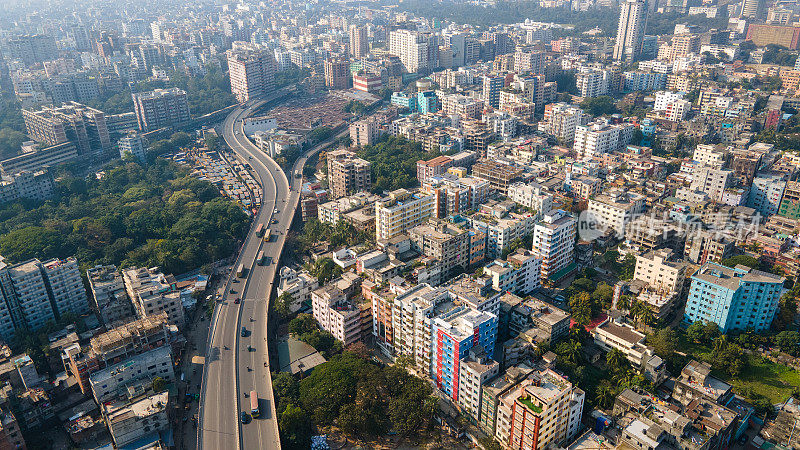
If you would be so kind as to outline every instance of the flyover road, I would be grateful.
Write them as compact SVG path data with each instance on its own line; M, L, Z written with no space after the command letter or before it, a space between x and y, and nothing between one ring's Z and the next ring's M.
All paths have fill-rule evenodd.
M201 395L198 437L198 448L207 450L228 449L280 449L280 444L269 363L267 323L268 304L285 239L298 205L302 180L294 175L301 173L307 158L318 152L333 140L348 133L347 128L311 149L297 160L288 179L280 167L246 138L243 132L242 119L250 115L266 102L262 100L246 103L232 111L223 123L223 136L227 144L245 161L251 165L262 186L263 194L262 203L234 266L244 265L247 270L246 278L237 278L235 272L231 275L221 300L212 319ZM258 393L260 417L246 424L240 423L239 412L250 412L249 393L254 390ZM272 238L268 243L254 234L258 223L271 230ZM263 251L268 264L260 265L255 259ZM247 330L242 337L242 326ZM233 302L240 297L241 303Z

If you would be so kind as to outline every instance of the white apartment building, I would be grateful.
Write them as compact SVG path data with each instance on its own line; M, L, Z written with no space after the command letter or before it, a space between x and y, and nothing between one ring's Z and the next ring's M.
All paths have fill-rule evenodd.
M144 396L131 400L118 400L106 403L101 405L102 412L115 445L118 449L155 431L161 431L170 429L168 410L169 391L164 391Z
M425 33L409 30L402 29L390 32L389 39L389 53L399 57L408 72L417 72L422 69L431 69L436 67L438 62L438 45L436 45L436 36L429 33Z
M684 92L661 91L656 94L653 110L655 112L662 112L667 120L674 121L679 121L683 120L688 112L691 108L691 102L684 100Z
M645 282L651 288L658 292L668 293L673 292L680 293L683 289L684 284L688 267L687 263L670 261L673 256L673 251L669 249L658 249L647 253L643 255L637 255L634 275L633 280L639 280Z
M555 210L545 214L543 219L537 223L534 228L532 246L532 254L541 259L541 281L546 281L560 271L574 264L574 248L577 220L563 210Z
M87 270L87 276L92 294L93 306L97 312L103 323L107 326L115 322L131 319L134 317L133 304L127 296L122 276L114 265L107 266L97 266Z
M748 196L747 206L754 209L763 216L768 217L777 213L787 184L787 177L785 173L777 172L758 172L754 178Z
M279 285L277 289L278 296L287 293L292 296L294 300L290 307L290 311L294 312L298 311L303 303L311 299L311 293L320 286L319 285L317 278L304 271L299 273L288 266L285 266L280 269L280 274Z
M545 106L543 121L539 124L539 130L551 135L567 143L573 143L575 136L576 127L584 124L585 114L579 107L564 103L553 103Z
M171 355L171 346L164 345L134 356L113 365L108 366L89 375L89 383L95 401L100 404L120 395L129 385L151 383L155 377L159 377L168 382L175 379Z
M617 189L613 189L606 194L598 195L594 198L589 200L588 211L591 219L599 226L601 230L606 230L610 229L615 231L618 237L623 238L625 231L625 226L637 216L643 212L645 208L645 197L636 193L630 193Z
M345 346L361 340L361 312L358 306L349 301L345 293L335 285L329 284L314 290L311 294L313 316L321 328L328 331Z
M724 145L708 144L698 144L696 147L692 157L692 160L704 165L712 167L716 169L720 169L724 166L726 157L729 152Z
M486 235L486 253L489 258L498 258L506 248L508 248L515 239L525 237L533 232L533 228L536 222L536 217L530 213L521 214L509 212L499 218L495 215L477 214L468 218L472 227L481 231Z
M539 218L548 213L552 210L553 199L553 195L546 192L542 186L537 183L531 183L527 184L519 182L509 186L508 191L508 197L513 201L527 208L537 211Z
M692 179L690 187L691 190L705 192L712 199L716 201L721 201L722 195L732 179L733 172L728 170L720 169L716 169L710 166L701 166L693 168Z
M525 295L537 290L541 287L541 282L542 258L527 250L519 249L507 257L506 261L500 260L496 260L484 267L483 274L491 279L493 289L500 292L513 292L521 295Z
M590 156L590 157L620 150L629 144L633 136L635 126L628 124L610 124L607 119L600 119L585 125L580 125L576 127L573 148L580 156Z
M435 214L436 200L433 195L428 195L417 192L413 193L405 189L399 189L389 193L388 197L381 199L375 203L376 228L376 238L388 240L422 223Z
M230 75L231 91L240 103L262 96L274 90L274 75L277 68L277 63L274 56L270 50L255 45L238 42L234 49L227 51L227 58Z
M50 301L40 267L40 263L37 259L11 266L8 270L16 301L20 308L26 326L32 330L42 329L49 321L55 321L56 317Z
M87 295L80 273L77 260L71 257L65 260L53 259L46 261L42 263L43 271L49 285L49 289L52 300L55 305L57 314L61 315L69 313L79 316L89 312L89 305Z
M460 94L448 94L440 97L441 111L448 116L457 115L464 119L478 118L483 108L483 101Z
M143 318L166 312L169 323L182 328L184 321L184 309L180 292L175 290L174 279L170 274L169 279L157 267L149 269L141 268L130 268L122 271L127 294L133 303L138 317Z
M587 67L583 67L576 75L576 85L580 96L585 98L596 97L608 94L611 80L611 74L609 71L596 69Z
M459 362L458 393L458 405L466 411L471 417L476 418L480 417L482 391L483 385L498 375L500 367L499 363L490 358L485 349L480 348L476 350L473 346L468 355Z
M418 371L422 374L428 374L431 366L431 342L432 318L439 313L450 310L453 306L449 299L447 290L443 288L433 288L429 285L423 283L395 297L392 308L393 349L396 356L407 356L413 360Z

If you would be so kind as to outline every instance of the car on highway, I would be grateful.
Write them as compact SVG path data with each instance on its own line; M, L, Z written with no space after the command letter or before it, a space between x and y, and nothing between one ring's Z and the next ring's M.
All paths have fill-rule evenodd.
M239 299L238 297L234 299L234 304L239 304L240 302L240 297Z
M278 210L279 209L275 208L274 207L273 214L278 214Z
M243 326L241 329L241 335L242 337L246 337L247 335L247 331L246 327Z
M230 294L235 294L238 292L234 289L231 289L229 290Z
M274 219L270 222L273 224L277 224L278 223L278 219Z
M240 414L240 420L242 424L247 424L250 420L249 416L246 412L242 411Z
M295 173L295 178L299 178L298 179L302 177L302 174L298 172L299 173Z

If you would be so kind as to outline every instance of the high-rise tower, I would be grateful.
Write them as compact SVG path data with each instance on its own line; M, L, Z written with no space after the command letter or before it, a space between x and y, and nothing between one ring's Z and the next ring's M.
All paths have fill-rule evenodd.
M646 0L625 0L621 5L617 36L613 54L614 60L627 61L633 61L637 59L641 52L645 31L647 16L647 4Z

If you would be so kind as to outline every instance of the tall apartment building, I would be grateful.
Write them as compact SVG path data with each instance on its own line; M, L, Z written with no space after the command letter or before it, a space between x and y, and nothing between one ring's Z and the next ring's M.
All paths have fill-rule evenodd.
M188 125L191 119L186 92L176 87L168 89L156 89L152 91L133 94L134 109L140 130L146 132L153 131L165 127L182 128Z
M752 181L748 197L747 206L754 209L763 216L767 217L778 213L787 183L787 174L779 172L758 172Z
M107 366L90 374L88 380L95 402L101 404L121 394L133 386L152 386L152 382L155 377L159 377L169 382L175 379L170 345L163 345L128 357L116 363Z
M231 91L240 103L243 103L270 93L275 89L274 76L277 69L277 63L271 50L253 45L241 45L237 44L235 48L227 51L227 57L230 75Z
M401 30L392 31L389 36L389 54L393 55L398 57L408 72L415 72L431 70L438 66L439 52L437 37L431 33L401 29Z
M388 196L375 203L376 229L376 239L381 240L388 240L424 222L435 214L435 196L424 194L420 192L411 192L405 189L399 189L391 192Z
M55 184L51 172L46 169L33 172L25 170L0 177L0 203L11 202L20 199L28 199L42 201L52 197L54 193Z
M44 262L34 259L19 264L8 266L0 260L0 321L0 336L6 339L23 330L37 331L42 328L50 321L56 321L64 314L82 315L88 312L89 308L86 293L75 258L70 257L64 260L52 259Z
M122 138L118 141L118 145L120 157L124 157L129 154L137 160L141 162L146 162L146 154L143 140L140 134L136 132L132 132Z
M411 228L408 232L413 247L423 255L437 259L440 263L443 279L449 279L459 272L464 272L470 265L469 250L469 243L470 237L468 231L442 221L430 220L430 222Z
M631 141L635 127L631 124L612 124L606 119L600 119L585 125L579 125L576 127L573 148L580 156L594 156L613 152L625 148Z
M644 38L647 19L647 4L646 0L626 0L620 4L620 15L618 26L616 41L613 52L613 58L616 60L632 62L637 60L642 50L642 45Z
M8 40L7 45L9 52L8 56L12 60L17 59L21 61L26 65L30 65L52 60L58 58L58 51L54 37L42 34L34 35L23 35L12 38Z
M329 192L331 199L336 199L354 194L361 191L369 190L372 186L371 175L371 163L355 156L355 153L348 150L342 149L333 151L327 153L328 181Z
M184 309L180 292L176 288L173 275L166 276L156 268L134 268L124 269L122 273L126 291L134 306L138 318L145 318L167 312L168 323L182 327L184 323Z
M611 86L612 72L605 70L601 70L593 68L587 68L576 73L576 85L579 95L586 98L596 97L608 94Z
M474 119L479 117L483 108L483 101L460 94L450 94L448 95L443 95L440 99L440 108L443 113L447 115L457 115L464 119Z
M471 210L477 210L481 204L487 200L491 189L488 181L472 177L458 177L450 173L446 173L441 175L428 177L422 185L421 192L435 196L435 210L434 217L439 218L444 218L448 216ZM418 165L418 175L420 169ZM424 170L428 170L427 166Z
M105 115L102 111L74 102L68 102L59 107L45 107L38 110L31 110L23 109L22 113L25 121L28 136L35 141L42 143L48 146L54 146L67 142L74 143L80 156L91 158L104 158L110 156L111 144Z
M472 310L464 306L459 306L433 319L431 330L432 355L431 360L430 375L437 387L455 403L465 403L477 407L480 396L480 386L476 383L466 386L460 386L461 376L461 360L467 357L471 349L476 348L477 352L493 352L497 335L497 316L491 313ZM460 394L468 397L464 399L460 398Z
M514 73L531 73L535 75L543 73L545 62L545 52L535 51L528 51L518 50L514 55Z
M353 146L360 147L367 145L373 145L384 133L381 122L376 119L368 117L352 123L349 127L351 142Z
M324 65L324 69L325 85L330 89L347 89L350 83L350 64L348 60L341 58L330 58L325 60Z
M538 129L557 138L566 143L571 143L574 141L576 128L580 125L584 125L585 115L579 107L564 103L553 103L545 105L543 121Z
M354 59L360 59L367 56L369 53L369 44L367 32L367 28L365 26L351 25L349 29L349 50Z
M312 312L314 317L322 329L329 331L334 337L346 346L363 339L362 332L365 326L360 305L350 301L342 290L334 284L329 284L314 290L311 294Z
M685 309L684 322L691 323L697 321L709 321L717 324L722 332L752 330L758 332L769 329L776 313L785 278L739 265L733 268L714 263L706 263L693 276Z
M534 226L532 245L532 253L542 259L541 268L541 278L544 282L556 281L572 271L576 266L574 262L574 248L577 220L563 210L555 210L544 214L544 218Z
M733 172L729 170L718 169L708 166L702 166L693 168L692 178L690 190L704 192L712 199L716 201L720 201L725 190L731 182Z
M623 237L625 232L625 226L645 210L645 197L637 193L623 191L618 189L614 189L603 195L597 195L594 199L589 199L588 212L590 216L600 228L602 230L613 230L618 237Z
M720 262L728 257L732 254L735 247L735 241L723 234L718 233L714 231L700 230L687 236L684 249L685 257L691 262L697 264L704 264L707 262Z
M87 276L92 295L93 307L104 324L107 326L113 323L132 320L134 317L134 312L133 305L127 295L122 276L114 265L97 266L87 270Z
M541 288L541 270L542 258L530 251L520 248L513 253L507 256L505 261L501 260L496 260L484 266L483 272L484 276L492 279L492 288L499 292L512 292L521 295L526 295Z
M531 375L516 386L499 397L495 437L506 449L525 450L533 450L566 445L577 435L583 410L585 393L553 370L547 369Z
M485 103L494 108L499 108L500 91L504 88L505 77L498 75L484 75L482 78L482 98Z

